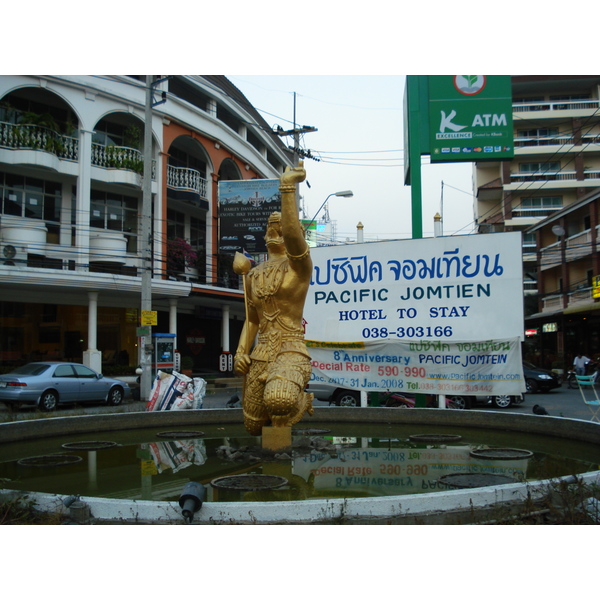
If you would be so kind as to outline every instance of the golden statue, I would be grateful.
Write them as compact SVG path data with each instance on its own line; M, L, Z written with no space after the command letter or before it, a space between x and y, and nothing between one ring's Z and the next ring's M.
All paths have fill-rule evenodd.
M242 405L246 430L253 435L261 435L263 426L286 427L297 423L307 411L311 415L313 396L304 391L311 374L310 356L306 350L302 320L304 303L310 283L312 260L298 216L296 201L296 184L304 180L306 175L302 161L299 166L285 171L280 177L281 213L275 212L269 216L265 237L268 259L250 270L250 261L237 252L233 267L235 272L244 276L246 317L235 357L234 369L237 374L245 376ZM251 348L257 334L257 344Z

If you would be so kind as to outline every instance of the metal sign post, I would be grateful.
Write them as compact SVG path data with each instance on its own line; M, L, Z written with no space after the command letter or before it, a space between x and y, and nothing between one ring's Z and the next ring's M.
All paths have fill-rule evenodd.
M411 186L412 239L423 238L422 208L421 154L429 154L432 162L451 162L504 160L512 158L514 154L512 119L512 96L510 76L462 75L446 75L424 76L408 75L406 81L404 104L404 138L405 184ZM425 395L417 394L416 407L425 407ZM440 397L440 405L444 404Z

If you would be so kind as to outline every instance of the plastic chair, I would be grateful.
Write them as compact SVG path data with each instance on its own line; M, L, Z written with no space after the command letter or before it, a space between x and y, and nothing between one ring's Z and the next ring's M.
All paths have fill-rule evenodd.
M598 417L598 413L600 410L600 398L599 398L595 388L596 374L594 375L586 376L576 375L576 379L584 402L590 409L592 416L591 420L596 421L600 423L600 419ZM584 393L584 388L591 388L593 391L595 396L595 400L588 400Z

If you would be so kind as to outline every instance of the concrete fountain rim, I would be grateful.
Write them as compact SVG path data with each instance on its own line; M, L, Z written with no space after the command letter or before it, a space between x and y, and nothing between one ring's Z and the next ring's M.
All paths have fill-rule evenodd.
M392 523L439 520L441 515L462 515L477 510L484 511L493 506L514 504L542 497L550 485L560 480L600 485L600 470L579 475L540 481L506 484L489 488L480 488L410 495L367 498L315 499L282 503L266 502L205 503L194 517L193 524L265 524ZM511 430L600 444L600 424L576 419L484 411L458 411L427 409L395 410L391 408L357 408L317 407L313 416L305 421L311 423L384 423L441 425ZM4 443L62 435L163 426L223 424L241 424L241 409L204 409L195 411L116 413L53 418L0 424L0 451ZM82 496L77 500L86 504L95 523L149 524L173 524L184 523L178 502L110 499ZM66 495L6 490L0 490L0 498L26 497L40 511L69 515L69 509L65 504Z

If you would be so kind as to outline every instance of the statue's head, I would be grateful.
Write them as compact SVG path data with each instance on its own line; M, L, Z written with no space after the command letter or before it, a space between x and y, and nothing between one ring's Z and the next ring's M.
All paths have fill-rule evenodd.
M272 212L268 219L266 232L264 237L267 247L271 245L279 245L283 244L283 239L281 225L281 212Z

